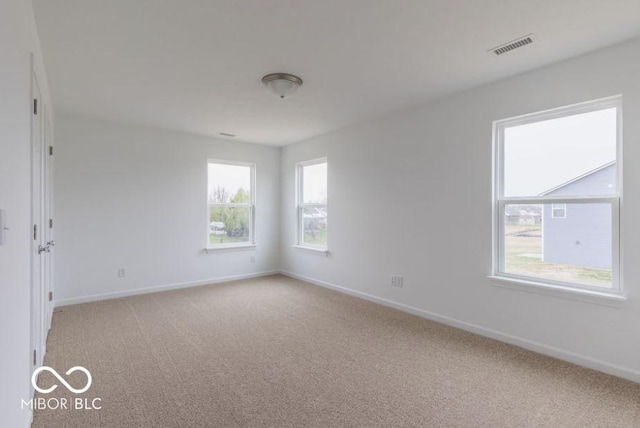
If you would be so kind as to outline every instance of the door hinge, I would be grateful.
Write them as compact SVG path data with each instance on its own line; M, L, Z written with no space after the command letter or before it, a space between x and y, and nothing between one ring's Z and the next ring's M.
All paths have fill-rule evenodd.
M36 240L37 238L37 226L38 225L34 224L33 229L33 240Z
M49 228L53 228L53 219L49 219Z
M33 364L35 367L37 359L36 358L37 356L35 348L33 351Z
M49 301L51 302L53 299L53 293L51 290L49 293Z
M49 146L49 155L52 156L54 151L53 146Z
M35 99L33 101L33 114L36 115L38 114L38 101L39 100Z

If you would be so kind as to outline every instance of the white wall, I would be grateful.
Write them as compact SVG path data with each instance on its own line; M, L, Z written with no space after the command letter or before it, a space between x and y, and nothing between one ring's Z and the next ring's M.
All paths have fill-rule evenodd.
M640 54L640 40L571 60L473 90L418 108L285 147L282 159L282 270L402 306L409 310L508 341L640 381L640 263L640 204ZM492 121L622 93L624 96L624 204L624 286L629 300L617 307L506 288L487 278L491 271L491 235ZM327 156L329 181L329 258L295 250L294 163ZM404 289L393 288L387 285L391 274L404 275Z
M237 276L244 276L279 270L280 149L276 148L111 123L79 117L58 116L56 127L55 209L56 213L56 305L120 296L155 287L204 283ZM207 224L207 158L255 162L257 178L257 200L256 249L205 253ZM118 267L126 268L126 278L117 278ZM255 255L255 263L251 263L251 255Z
M20 399L29 399L31 366L30 361L30 232L31 228L30 173L31 168L30 155L31 54L40 73L43 96L49 106L48 90L31 4L29 0L3 0L0 16L0 208L5 209L8 217L8 241L0 249L0 413L2 426L13 427L27 426L31 416L29 410L21 410Z

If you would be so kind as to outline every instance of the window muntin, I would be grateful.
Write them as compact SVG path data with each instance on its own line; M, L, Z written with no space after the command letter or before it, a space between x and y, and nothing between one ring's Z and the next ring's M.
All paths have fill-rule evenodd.
M328 232L327 225L328 214L327 205L327 162L325 158L307 162L298 164L297 169L298 206L297 209L298 216L297 225L297 245L318 249L326 250L327 246L327 236Z
M255 164L215 160L208 160L208 173L207 248L215 248L250 245L255 243L254 237L255 233L254 227L255 209Z
M495 218L494 275L534 281L552 285L616 293L620 291L619 254L619 209L621 189L621 97L612 98L495 122L496 161L494 170L495 194Z

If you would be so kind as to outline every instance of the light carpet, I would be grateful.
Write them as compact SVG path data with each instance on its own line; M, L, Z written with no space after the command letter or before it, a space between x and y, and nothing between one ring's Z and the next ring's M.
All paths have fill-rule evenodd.
M479 336L346 295L278 275L255 279L151 294L58 308L54 314L45 363L61 373L76 365L87 367L94 378L90 390L76 397L61 385L54 391L39 398L100 398L101 410L35 410L33 427L498 427L640 427L640 385ZM66 377L77 389L86 383L84 375L78 372ZM47 371L40 376L39 386L46 387L58 383Z

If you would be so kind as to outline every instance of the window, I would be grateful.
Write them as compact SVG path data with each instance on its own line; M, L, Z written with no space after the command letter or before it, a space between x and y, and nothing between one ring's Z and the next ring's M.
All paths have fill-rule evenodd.
M327 163L326 158L298 164L297 170L298 204L298 225L297 229L298 241L299 246L312 248L327 251Z
M552 204L551 210L552 216L552 218L566 218L566 204Z
M620 293L619 232L619 213L621 189L621 97L611 98L495 122L494 127L496 159L494 165L494 275L558 287L614 293Z
M255 164L210 160L208 164L208 187L207 248L220 248L253 245L255 233L254 227L255 209Z

